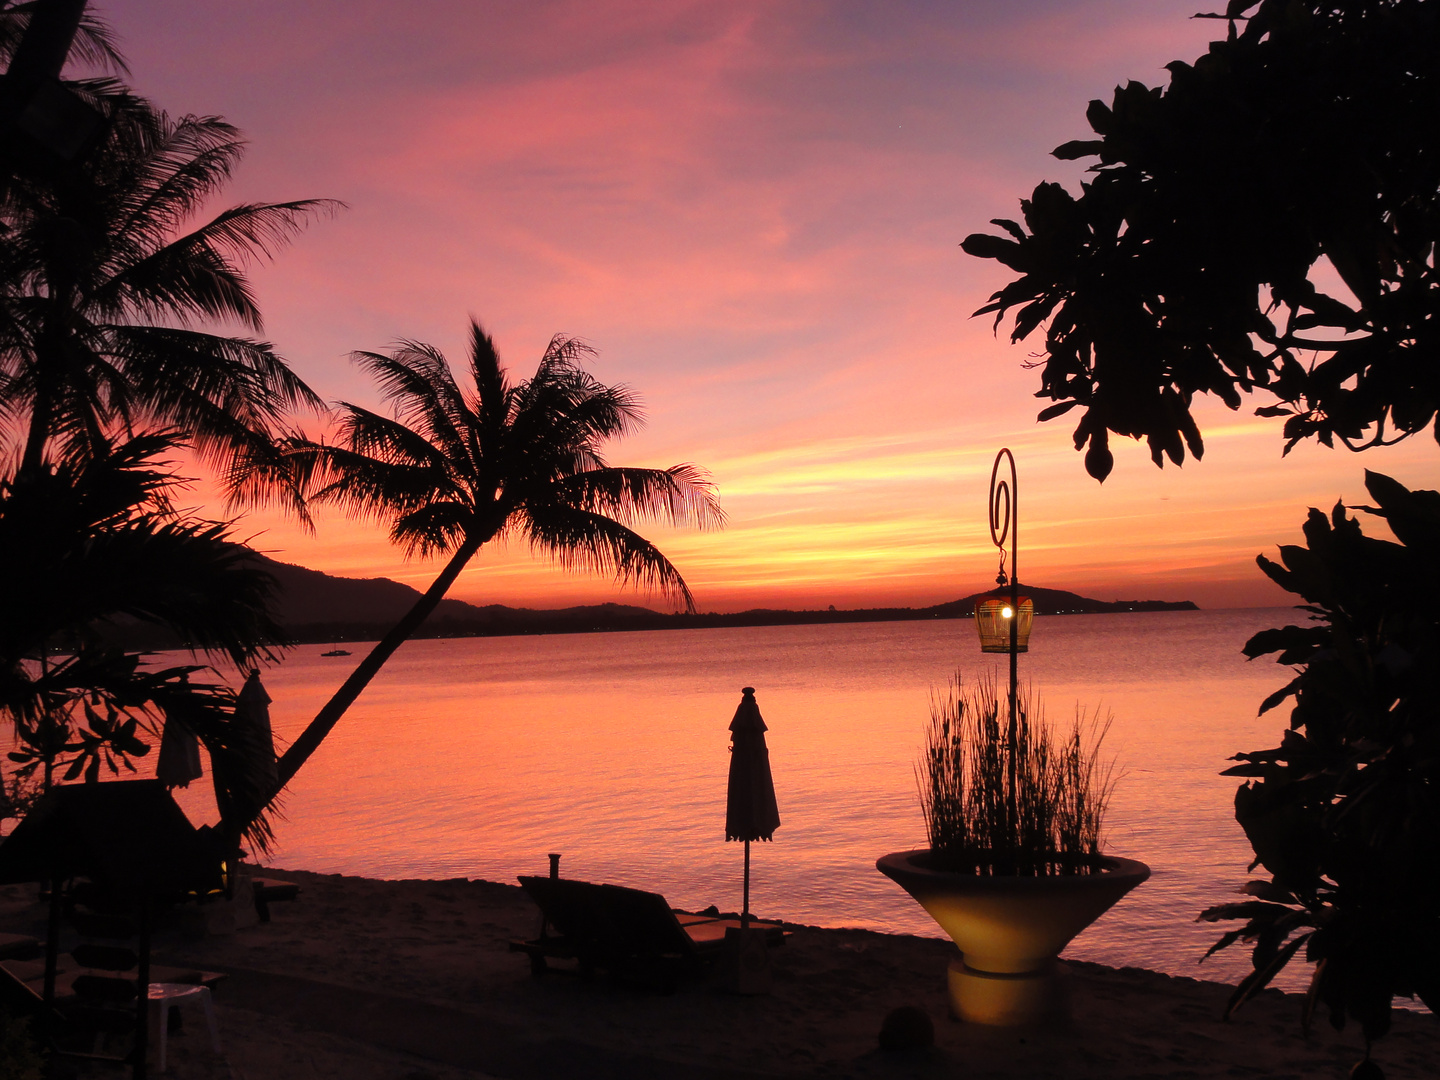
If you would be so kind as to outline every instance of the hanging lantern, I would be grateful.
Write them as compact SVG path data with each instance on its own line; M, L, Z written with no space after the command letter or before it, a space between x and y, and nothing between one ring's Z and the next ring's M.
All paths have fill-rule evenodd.
M1015 652L1027 652L1034 615L1034 605L1030 598L1021 595L1013 609L1009 590L1003 590L986 597L975 606L975 618L983 653L1009 653L1011 649L1011 623L1015 620Z

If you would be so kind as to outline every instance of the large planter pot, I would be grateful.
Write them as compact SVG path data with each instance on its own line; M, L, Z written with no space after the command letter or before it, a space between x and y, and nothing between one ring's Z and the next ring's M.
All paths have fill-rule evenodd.
M1149 877L1149 866L1134 860L1106 857L1098 873L1049 876L980 875L933 868L928 849L888 854L877 861L876 868L905 889L957 944L963 956L950 964L949 982L952 1011L962 1020L991 1024L1016 1024L1036 1021L1062 1007L1055 960L1068 943L1125 895Z

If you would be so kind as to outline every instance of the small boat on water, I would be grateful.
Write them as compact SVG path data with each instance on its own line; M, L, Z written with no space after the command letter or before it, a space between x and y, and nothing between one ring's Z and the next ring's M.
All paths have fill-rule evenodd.
M349 650L339 649L334 649L320 654L323 657L329 657L348 656L352 654Z

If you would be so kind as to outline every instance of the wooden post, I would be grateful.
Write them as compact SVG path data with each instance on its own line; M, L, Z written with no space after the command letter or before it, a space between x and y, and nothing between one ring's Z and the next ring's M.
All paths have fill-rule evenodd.
M742 932L747 928L749 917L750 855L750 849L751 841L747 839L744 843L743 900L741 918L741 928Z

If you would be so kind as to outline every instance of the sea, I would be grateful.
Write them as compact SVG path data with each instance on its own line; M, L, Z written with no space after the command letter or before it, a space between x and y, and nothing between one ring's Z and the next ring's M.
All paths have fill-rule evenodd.
M752 845L751 908L756 914L806 924L943 937L916 902L874 868L877 856L926 845L915 774L933 697L956 679L979 679L1008 658L983 655L968 619L425 640L403 645L284 793L271 866L384 878L475 878L506 882L547 871L549 853L560 853L562 876L654 890L682 909L739 909L744 845L724 841L729 722L746 686L754 687L764 720L782 823L771 842ZM1219 775L1235 752L1278 746L1289 708L1257 716L1259 703L1292 675L1267 658L1247 662L1241 648L1255 631L1305 619L1291 608L1040 616L1018 670L1053 722L1068 727L1078 711L1111 720L1102 751L1114 759L1116 782L1107 823L1107 851L1149 864L1152 877L1070 944L1066 957L1232 982L1250 969L1243 945L1199 962L1226 926L1195 922L1202 909L1237 899L1252 855L1231 809L1238 780ZM345 643L351 656L323 657L328 645L297 646L263 673L278 745L293 739L364 655L367 644ZM196 822L215 819L207 776L180 795ZM1299 962L1278 985L1299 990L1307 976Z

